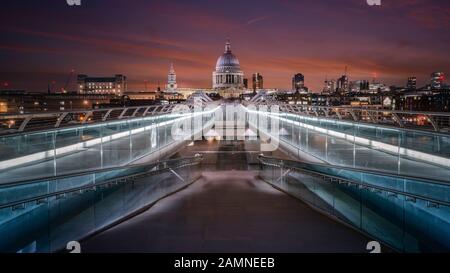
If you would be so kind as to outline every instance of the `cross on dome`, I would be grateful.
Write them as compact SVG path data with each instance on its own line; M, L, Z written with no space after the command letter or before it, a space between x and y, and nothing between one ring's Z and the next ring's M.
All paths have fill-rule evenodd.
M230 40L228 37L225 47L225 53L231 53L231 45Z

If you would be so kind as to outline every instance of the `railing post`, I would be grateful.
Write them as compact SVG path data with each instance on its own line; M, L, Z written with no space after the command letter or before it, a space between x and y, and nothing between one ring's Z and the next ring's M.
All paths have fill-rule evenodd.
M104 125L100 126L100 153L101 167L103 170L104 166L104 158L103 160L104 154L103 145L104 129Z
M138 112L139 111L141 107L137 107L134 112L133 111L132 117L135 117Z
M399 132L398 137L398 157L397 155L398 163L398 174L400 174L401 170L401 152L400 154L401 148L401 139L402 137L401 132Z
M130 163L133 159L132 146L132 126L131 122L128 121L127 124L128 122L129 136L129 157Z
M58 119L55 125L55 128L59 128L59 126L60 126L62 122L68 114L68 112L65 112L61 114Z
M401 128L403 128L404 124L403 126L403 123L399 117L396 113L392 113L392 118L393 116L394 121L396 121L400 127Z
M107 111L107 113L103 116L102 121L106 121L110 115L113 110L111 109Z
M52 134L53 153L53 160L54 176L58 175L57 174L57 164L56 157L57 159L56 148L56 132L55 130Z
M83 119L82 124L83 124L87 123L88 119L92 116L93 116L93 111L89 111L85 113L85 117Z
M356 132L355 127L357 126L353 125L353 167L356 167L356 150L357 152L356 147Z
M282 163L280 165L280 177L281 175L280 180L280 187L282 187L284 179L284 174L283 176L284 170Z
M425 115L425 116L432 125L435 131L438 132L439 132L439 128L438 124L434 121L432 116L428 115Z
M18 130L19 132L23 132L24 131L27 124L32 120L33 116L28 116L30 117L26 117L20 126Z

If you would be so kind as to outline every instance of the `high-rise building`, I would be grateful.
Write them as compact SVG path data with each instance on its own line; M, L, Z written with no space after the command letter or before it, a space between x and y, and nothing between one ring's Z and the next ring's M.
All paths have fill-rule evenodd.
M77 79L78 89L78 94L113 94L119 96L127 92L127 83L126 76L118 74L113 77L90 77L86 75L78 75Z
M325 83L324 89L323 90L323 94L331 94L335 92L336 90L336 84L335 80L330 80L326 79L324 83Z
M360 84L360 91L365 91L369 90L370 82L367 80L363 80L359 82Z
M415 77L409 77L407 82L407 86L406 86L408 90L415 90L417 87L417 78Z
M347 76L348 75L344 75L338 79L337 82L337 91L342 94L345 94L349 92L349 80Z
M243 83L244 89L248 89L248 80L246 77L244 80L243 78Z
M296 73L292 79L292 90L294 90L298 92L302 89L304 89L305 83L305 78L303 74L299 73L297 75Z
M370 84L368 80L356 80L358 81L353 81L349 82L349 92L354 93L364 92L369 90L369 84Z
M166 87L166 91L169 92L176 92L177 88L176 73L174 69L173 63L171 63L168 75L168 81Z
M443 87L444 83L444 73L442 72L433 72L431 76L431 88L434 89L440 89Z
M259 90L264 88L263 85L263 76L259 73L255 73L254 75L253 73L252 79L253 85L253 89L254 91Z

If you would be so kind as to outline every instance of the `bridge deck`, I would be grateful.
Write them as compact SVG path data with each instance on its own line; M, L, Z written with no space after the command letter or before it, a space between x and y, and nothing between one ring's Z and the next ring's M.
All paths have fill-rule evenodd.
M256 171L225 171L205 172L203 178L184 190L164 199L147 211L109 230L87 240L82 245L83 252L365 252L365 246L370 239L349 228L334 221L318 213L299 201L275 189L256 178Z

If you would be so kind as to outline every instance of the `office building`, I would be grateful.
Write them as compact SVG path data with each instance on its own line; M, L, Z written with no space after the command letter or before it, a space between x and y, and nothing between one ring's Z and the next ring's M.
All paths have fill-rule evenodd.
M442 72L433 72L431 76L431 88L434 89L440 89L443 87L444 83L444 73Z
M305 78L303 74L297 73L299 74L294 75L293 79L292 80L292 90L298 92L304 88L305 84Z
M254 91L260 90L264 88L264 84L263 77L260 73L254 73L252 77L252 86Z
M415 90L417 87L417 78L415 77L409 77L407 82L407 86L406 86L408 90Z
M113 77L90 77L86 75L78 75L77 83L78 85L78 94L109 94L121 96L123 94L127 92L127 83L126 76L118 74Z

